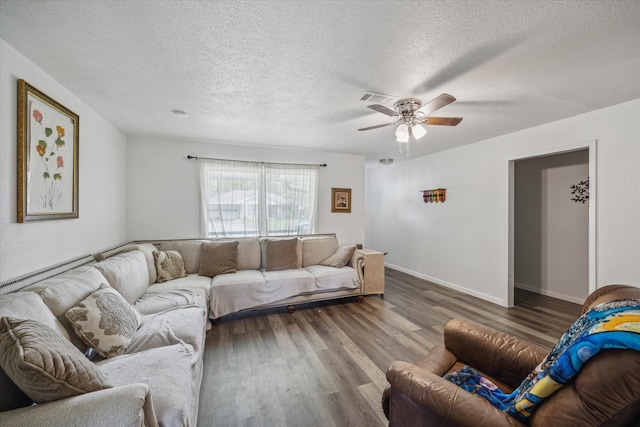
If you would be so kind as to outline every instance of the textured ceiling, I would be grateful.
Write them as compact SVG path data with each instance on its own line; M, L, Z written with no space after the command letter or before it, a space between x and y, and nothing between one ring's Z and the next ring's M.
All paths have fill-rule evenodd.
M429 126L427 136L411 145L412 158L640 98L640 1L591 0L545 1L184 1L26 1L0 0L0 37L48 73L79 98L127 134L364 154L370 164L383 157L406 158L398 152L392 127L362 132L355 129L390 122L388 117L372 111L359 98L366 91L429 100L445 91L459 99L432 115L465 117L458 127ZM189 116L183 119L172 114L173 109L185 110Z

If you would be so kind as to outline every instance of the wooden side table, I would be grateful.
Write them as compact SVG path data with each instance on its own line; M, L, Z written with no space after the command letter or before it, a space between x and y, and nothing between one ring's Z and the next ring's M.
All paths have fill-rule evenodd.
M384 271L384 253L382 252L367 248L357 249L358 252L364 255L365 259L364 274L364 295L379 294L383 297L384 295L385 280Z

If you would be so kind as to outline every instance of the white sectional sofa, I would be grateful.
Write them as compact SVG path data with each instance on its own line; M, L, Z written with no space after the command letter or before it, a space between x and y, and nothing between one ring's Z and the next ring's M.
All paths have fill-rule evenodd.
M297 303L363 295L363 257L350 247L339 247L335 235L316 235L291 238L259 238L135 242L95 256L96 260L71 268L25 286L13 282L0 286L0 426L196 426L202 372L205 334L210 325L206 317L219 320L221 316L244 310L287 305L291 312Z

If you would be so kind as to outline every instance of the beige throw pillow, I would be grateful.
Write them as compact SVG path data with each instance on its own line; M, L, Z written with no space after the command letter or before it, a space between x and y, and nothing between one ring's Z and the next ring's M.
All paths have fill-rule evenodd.
M351 259L356 249L356 245L352 246L343 246L338 248L335 253L328 258L321 262L320 265L329 266L340 268L344 267Z
M235 273L237 267L238 249L239 241L225 241L221 242L203 243L201 247L201 251L199 271L199 275L204 276L213 277L219 274L231 273Z
M187 276L187 272L186 272L183 259L180 253L181 252L169 250L167 251L154 251L153 253L156 265L157 273L157 282L160 283Z
M265 271L271 271L300 268L300 265L298 257L298 252L299 238L295 238L291 239L264 239L265 249Z
M131 340L141 323L141 318L137 311L114 289L106 287L98 290L93 293L66 312L66 316L72 325L77 335L89 346L95 349L102 357L110 358L124 353Z
M42 403L100 390L111 387L105 375L70 342L48 326L33 320L23 320L3 316L0 320L0 365L9 377L36 403Z

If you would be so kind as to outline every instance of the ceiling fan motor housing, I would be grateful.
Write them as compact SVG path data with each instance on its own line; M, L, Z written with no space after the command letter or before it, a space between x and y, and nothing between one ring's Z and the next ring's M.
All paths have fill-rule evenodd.
M402 99L398 101L394 104L394 109L400 114L404 116L408 115L412 115L416 111L422 106L422 100L415 98L405 98L407 99Z

